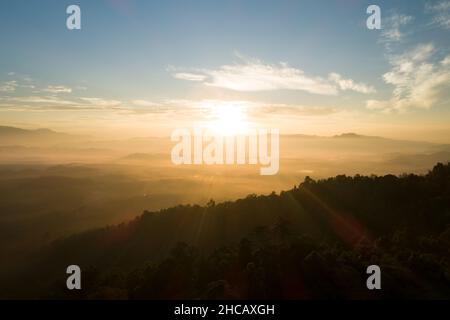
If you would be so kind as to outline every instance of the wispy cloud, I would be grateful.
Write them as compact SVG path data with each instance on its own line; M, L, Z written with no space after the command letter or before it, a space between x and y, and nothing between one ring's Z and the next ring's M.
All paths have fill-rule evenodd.
M207 76L206 75L190 73L177 73L173 74L174 78L182 80L193 81L202 81L206 80Z
M159 106L160 104L153 101L138 99L134 100L132 100L131 103L132 105L140 107L150 107Z
M185 100L183 103L184 106L201 111L202 110L207 112L212 109L229 108L233 108L237 107L243 109L250 118L262 118L271 117L275 115L287 117L298 116L325 116L336 113L338 112L338 108L312 105L291 104L277 103L270 103L259 101L237 100L222 100L206 99L204 100Z
M443 66L450 66L450 55L447 55L441 62Z
M274 115L287 116L289 117L294 116L327 116L338 112L338 108L318 106L301 105L293 104L278 104L261 103L252 105L254 106L248 109L248 115L255 117L270 117Z
M391 70L383 75L383 78L386 83L394 86L392 97L387 100L371 100L367 101L367 108L375 110L381 110L385 112L398 111L402 112L412 108L417 108L430 109L441 97L442 89L450 84L450 58L448 57L437 63L432 61L432 57L435 51L433 44L420 44L413 50L400 55L395 55L390 57Z
M415 18L412 16L401 14L394 14L384 18L383 21L383 29L382 29L380 41L385 44L386 48L389 49L391 44L397 42L401 41L404 37L405 34L402 28L407 25L411 23Z
M349 90L365 94L374 93L376 92L375 88L371 86L369 86L363 83L358 83L351 79L347 79L343 78L340 74L336 73L330 73L329 78L329 80L337 84L340 90L344 91Z
M450 29L450 1L440 1L438 2L427 3L426 6L426 12L432 14L432 20L431 24L441 27L445 29Z
M10 110L23 111L33 111L70 110L106 110L120 107L122 103L121 101L99 98L78 98L74 97L68 98L63 98L57 95L34 95L32 96L18 96L14 97L8 96L4 97L0 97L0 107Z
M66 86L58 85L50 85L45 89L43 91L56 94L61 93L71 93L72 91L72 89Z
M244 110L251 118L266 117L275 115L284 116L319 116L332 114L338 112L337 108L291 104L283 104L267 103L258 101L240 100L201 99L199 100L179 99L171 99L158 102L143 100L133 100L124 103L116 110L123 114L134 114L138 115L149 114L163 114L172 115L176 112L177 118L182 118L189 122L193 119L205 119L213 111L217 109L230 108L239 108Z
M216 69L200 69L190 73L180 72L173 73L173 76L178 79L201 82L205 85L237 91L248 92L282 90L297 90L320 95L336 95L339 91L350 90L362 93L370 93L375 91L375 89L363 83L358 83L353 80L344 78L336 73L332 73L326 78L306 74L303 70L289 66L287 63L281 62L277 64L268 64L256 59L246 59L240 63L229 65L223 65Z
M34 89L32 94L45 92L50 93L56 93L60 90L62 90L62 87L56 86L49 86L42 90L34 90L36 87L32 78L26 75L18 74L15 72L10 72L6 74L13 79L8 81L0 82L0 92L11 93L18 91L20 89Z
M93 106L104 108L111 107L116 107L122 104L122 102L118 100L108 99L99 98L95 97L82 97L81 100Z
M66 100L55 96L28 96L24 97L12 97L5 99L11 102L30 104L47 104L51 105L55 104L62 105L73 105L78 104L74 101Z
M78 110L86 107L76 101L63 99L59 97L55 96L23 96L21 97L0 97L0 106L3 110L22 111L26 112L33 111L49 111L72 110Z
M18 86L18 82L15 80L11 80L13 81L6 81L0 84L0 92L14 92Z

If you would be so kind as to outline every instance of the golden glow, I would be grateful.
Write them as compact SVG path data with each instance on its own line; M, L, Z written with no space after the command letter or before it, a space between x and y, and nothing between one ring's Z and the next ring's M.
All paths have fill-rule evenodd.
M228 136L242 134L246 134L249 128L247 120L247 115L244 107L238 103L224 103L217 105L211 106L211 119L208 124L208 128L213 132L219 135Z

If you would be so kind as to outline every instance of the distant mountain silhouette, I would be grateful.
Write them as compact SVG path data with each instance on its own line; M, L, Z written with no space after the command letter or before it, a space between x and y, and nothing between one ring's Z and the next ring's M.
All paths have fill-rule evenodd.
M14 127L4 126L0 126L0 135L4 136L13 135L24 135L45 134L61 134L46 128L42 128L31 130L23 129Z
M119 159L119 161L151 161L156 159L161 160L161 159L166 160L168 159L167 154L160 154L138 153L133 153Z
M366 137L366 138L370 136L364 136L354 133L344 133L342 134L333 136L336 138L357 138ZM375 137L371 137L369 138L373 138ZM376 138L378 138L377 136Z
M339 176L317 181L308 177L299 185L288 191L264 196L251 195L236 201L217 204L212 200L207 206L189 205L179 206L157 212L147 212L130 222L82 233L53 243L25 265L30 266L19 277L26 289L21 293L34 297L71 298L137 298L141 299L216 298L365 298L450 298L450 164L437 164L427 175L379 176ZM70 292L65 289L65 268L71 264L80 264L85 278L83 292ZM365 284L367 265L378 264L382 271L382 291L368 291ZM22 286L14 281L15 288Z
M30 130L13 127L5 126L0 126L0 145L7 145L42 146L50 145L63 142L70 141L74 141L79 140L86 137L72 135L64 133L58 132L45 128Z

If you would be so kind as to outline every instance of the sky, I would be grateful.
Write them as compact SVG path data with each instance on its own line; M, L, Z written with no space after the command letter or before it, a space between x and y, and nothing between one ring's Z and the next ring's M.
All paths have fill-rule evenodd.
M0 124L28 128L49 128L60 131L125 137L150 135L167 136L176 128L189 127L198 122L209 122L229 131L242 125L278 129L283 133L331 135L349 132L413 140L425 140L450 143L450 1L370 1L348 0L335 1L251 0L124 1L114 0L66 1L56 0L29 1L22 0L1 0L0 8ZM81 30L68 30L66 26L66 7L74 4L81 8ZM377 4L381 10L381 30L371 30L366 27L367 6Z

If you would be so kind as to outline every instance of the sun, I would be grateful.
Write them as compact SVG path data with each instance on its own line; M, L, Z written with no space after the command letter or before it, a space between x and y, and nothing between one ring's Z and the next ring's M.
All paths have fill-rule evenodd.
M246 134L249 128L247 120L247 115L245 111L245 107L238 103L222 103L224 104L214 105L211 109L211 119L208 126L210 130L219 135L228 136Z

